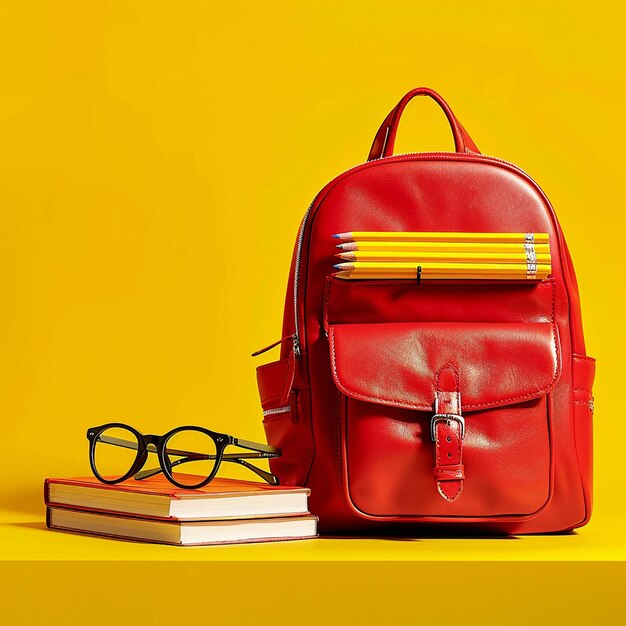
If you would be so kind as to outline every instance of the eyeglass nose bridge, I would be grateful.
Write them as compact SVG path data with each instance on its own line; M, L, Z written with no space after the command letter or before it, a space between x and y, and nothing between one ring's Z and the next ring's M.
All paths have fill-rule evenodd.
M160 438L160 436L159 435L151 434L146 434L148 435L143 435L143 439L145 444L147 445L151 444L155 446L156 448L157 443Z

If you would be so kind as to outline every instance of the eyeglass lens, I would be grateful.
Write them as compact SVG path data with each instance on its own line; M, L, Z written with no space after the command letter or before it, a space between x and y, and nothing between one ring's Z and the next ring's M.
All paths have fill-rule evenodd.
M130 470L138 455L139 443L135 433L125 428L116 426L107 428L96 437L94 449L94 460L96 469L99 475L108 480L114 480L123 476Z
M211 475L216 465L217 448L213 438L203 432L185 429L175 433L167 440L165 454L170 464L172 476L179 484L187 486L195 486Z

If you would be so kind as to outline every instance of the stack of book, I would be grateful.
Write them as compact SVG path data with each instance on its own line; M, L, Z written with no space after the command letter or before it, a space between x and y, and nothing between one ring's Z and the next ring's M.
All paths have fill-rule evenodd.
M47 526L52 529L84 534L175 545L201 545L262 542L313 538L317 536L317 518L308 513L308 489L296 487L277 487L259 483L231 479L217 478L204 487L197 489L178 489L162 476L139 481L130 480L116 485L102 484L93 477L67 479L47 478L44 485L44 497L47 510Z
M472 280L543 280L551 273L551 262L548 233L438 232L346 232L333 236L341 241L337 246L340 250L338 257L344 261L333 266L340 271L335 276L344 279L379 279Z

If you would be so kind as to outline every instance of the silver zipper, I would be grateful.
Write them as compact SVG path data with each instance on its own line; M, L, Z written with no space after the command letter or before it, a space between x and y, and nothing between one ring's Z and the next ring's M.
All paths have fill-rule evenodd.
M293 337L294 349L294 354L296 358L300 358L301 354L301 346L298 313L299 283L300 275L301 257L304 233L308 218L314 204L321 192L328 185L324 185L311 202L305 213L301 223L298 235L294 273L294 289L293 293L294 315L294 333ZM465 153L447 152L441 151L424 153L416 152L402 153L376 159L376 161L401 157L420 155L428 156L447 155L445 156L461 154L466 157L471 155ZM476 154L475 157L482 157L506 164L521 172L529 178L533 180L527 173L518 166L506 160L488 155L482 154ZM337 178L370 162L370 160L351 167L337 174L332 180Z
M293 346L295 358L299 359L301 355L300 344L300 339L298 313L299 279L301 260L301 255L303 242L304 232L307 220L315 201L319 195L319 192L313 199L306 211L301 223L297 241L296 258L294 272L294 290L293 294L294 314L295 319L293 340L294 346Z
M294 333L293 337L294 349L294 355L298 360L301 356L301 347L299 326L298 313L299 283L300 275L301 257L304 233L309 215L317 199L321 192L326 186L325 184L315 196L308 207L303 217L298 234L297 242L295 266L294 271L294 288L293 293L294 315ZM368 162L364 162L351 167L341 172L336 176L332 180L367 163Z
M286 413L290 411L290 407L288 404L287 406L279 407L271 409L264 410L263 412L263 416L265 417L278 414Z

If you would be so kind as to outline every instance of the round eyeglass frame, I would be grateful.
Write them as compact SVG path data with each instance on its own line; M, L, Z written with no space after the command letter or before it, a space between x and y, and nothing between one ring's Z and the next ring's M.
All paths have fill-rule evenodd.
M132 427L126 424L114 422L97 427L88 430L87 435L90 445L89 458L92 471L98 480L106 484L116 484L127 480L139 472L145 464L148 458L148 445L155 445L158 461L164 474L170 482L179 487L187 489L191 489L203 487L211 481L218 472L226 446L233 443L233 438L226 434L217 432L198 426L183 426L175 428L162 435L142 434ZM216 447L214 467L208 476L196 484L184 484L176 480L172 472L172 465L167 454L167 443L171 437L183 431L194 431L202 433L210 437L213 441ZM123 476L113 479L107 479L100 474L96 466L95 451L99 436L105 431L115 427L120 428L128 431L134 435L138 443L137 455L130 468Z

